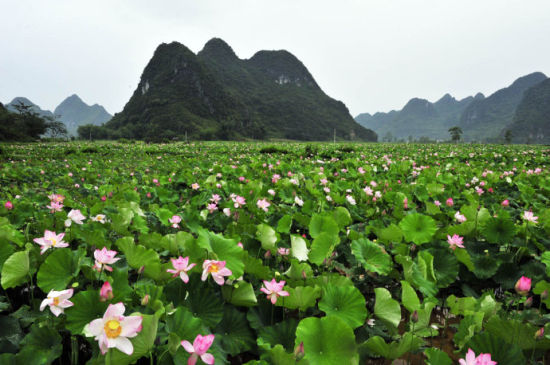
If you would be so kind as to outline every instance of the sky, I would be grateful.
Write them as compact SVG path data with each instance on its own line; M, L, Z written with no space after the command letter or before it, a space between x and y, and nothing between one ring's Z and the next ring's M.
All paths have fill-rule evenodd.
M387 111L401 108L413 96L435 101L447 92L459 99L482 91L486 95L510 84L519 77L538 70L550 76L550 0L340 0L336 1L314 0L120 0L69 1L0 0L0 102L7 103L17 96L25 96L44 109L53 110L64 98L76 93L88 104L100 103L111 113L120 112L136 88L141 74L159 44L178 41L197 53L210 38L217 37L224 39L240 58L250 58L258 50L288 50L303 62L326 94L345 103L353 116L363 112Z

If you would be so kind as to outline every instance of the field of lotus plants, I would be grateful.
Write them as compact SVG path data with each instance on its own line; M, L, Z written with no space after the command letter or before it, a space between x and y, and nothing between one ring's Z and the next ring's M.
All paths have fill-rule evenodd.
M0 364L9 364L307 364L498 364L502 365L541 364L550 362L550 193L549 146L472 145L243 143L227 142L153 144L109 142L0 145Z

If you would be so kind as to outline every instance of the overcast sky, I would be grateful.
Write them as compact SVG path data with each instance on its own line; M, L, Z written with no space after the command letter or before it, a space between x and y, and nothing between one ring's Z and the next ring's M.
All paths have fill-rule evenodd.
M333 0L183 0L71 1L0 0L0 101L6 103L16 96L25 96L43 108L52 110L67 96L76 93L88 104L100 103L111 113L120 112L136 87L143 69L161 42L179 41L197 53L211 37L220 37L229 44L240 58L249 58L260 49L286 49L298 57L307 67L323 90L332 97L344 102L353 114L399 109L413 96L435 101L447 92L460 99L480 91L487 95L509 84L518 77L536 71L550 75L550 0Z

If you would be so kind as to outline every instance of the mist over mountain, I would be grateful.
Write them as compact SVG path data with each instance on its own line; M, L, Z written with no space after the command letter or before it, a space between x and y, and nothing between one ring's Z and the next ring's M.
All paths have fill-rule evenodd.
M327 96L319 87L307 69L297 58L287 51L259 51L249 59L239 59L228 44L219 38L213 38L196 55L185 46L176 42L160 45L145 68L137 88L121 113L116 114L105 126L102 132L110 138L147 138L153 136L159 138L188 137L203 139L237 139L248 138L261 139L330 140L335 136L340 140L355 140L376 141L376 133L357 124L344 104Z
M516 119L514 116L527 90L547 79L543 73L536 72L517 79L509 86L499 90L487 97L480 93L458 101L448 93L434 103L424 99L412 98L400 111L392 111L388 113L360 114L355 118L361 125L373 129L384 141L397 140L419 139L423 137L435 140L449 140L449 127L458 126L463 130L463 141L494 142L503 139L502 131L514 122L517 136L524 136L516 127L520 124L531 123L525 117L527 113L525 107ZM537 87L530 96L530 100L538 100L535 94L545 92ZM536 101L537 105L543 108L544 103Z

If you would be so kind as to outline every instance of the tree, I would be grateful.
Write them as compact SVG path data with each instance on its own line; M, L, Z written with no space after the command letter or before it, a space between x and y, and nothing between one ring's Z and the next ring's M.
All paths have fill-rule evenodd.
M506 131L504 137L506 143L509 144L511 143L513 135L512 131L509 129L507 130Z
M453 141L458 143L458 142L461 138L461 136L463 132L461 128L457 126L453 126L455 127L451 127L448 131L450 133L452 140Z
M391 132L389 131L384 135L383 140L385 142L391 142L394 138Z
M56 120L52 118L46 118L50 120L46 123L47 135L52 138L66 138L68 133L67 129L64 123L60 121Z
M38 114L32 110L32 106L23 104L21 101L17 105L13 105L19 114L25 131L23 133L28 137L32 139L39 139L47 130L47 121L41 118Z

